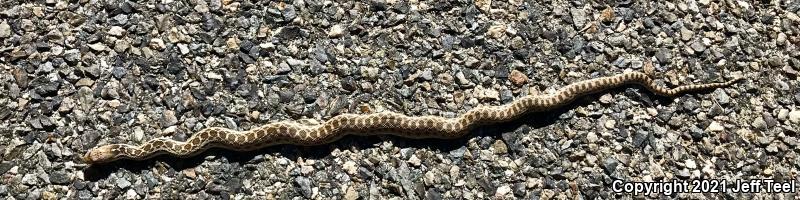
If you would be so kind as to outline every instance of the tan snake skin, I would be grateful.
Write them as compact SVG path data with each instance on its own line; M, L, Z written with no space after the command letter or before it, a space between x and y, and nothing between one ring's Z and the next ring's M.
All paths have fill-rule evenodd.
M580 96L622 86L628 84L639 84L655 94L670 97L689 92L726 87L743 78L738 78L725 82L682 86L671 89L656 85L651 77L642 72L631 72L623 74L582 81L565 86L552 95L531 95L520 98L506 105L477 107L455 118L447 118L436 116L407 116L399 113L387 112L360 115L354 114L343 114L333 117L322 124L306 125L288 121L271 123L248 131L238 131L217 127L210 127L197 132L184 142L161 138L151 140L139 146L123 144L112 144L93 148L82 157L85 163L102 163L122 159L142 160L166 153L181 157L193 156L211 147L217 147L240 151L248 151L278 144L313 145L325 144L336 140L349 133L360 135L389 134L410 138L455 138L463 136L475 126L513 120L529 112L540 112L554 109L571 102Z

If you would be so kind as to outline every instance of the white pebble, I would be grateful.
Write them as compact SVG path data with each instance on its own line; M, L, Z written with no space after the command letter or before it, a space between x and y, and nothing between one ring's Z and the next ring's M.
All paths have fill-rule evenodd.
M697 168L697 165L695 161L691 159L687 159L684 164L685 164L686 167L690 169L694 169Z
M510 192L511 192L511 187L507 185L505 185L498 188L497 189L495 194L495 198L501 198L503 197Z
M789 110L787 109L780 109L778 114L777 117L778 120L783 121L787 120L789 114Z
M719 123L715 121L708 126L706 130L709 131L716 132L723 131L724 129L724 127Z
M615 128L616 126L616 121L612 119L608 119L610 120L607 120L604 124L606 128L611 129Z
M222 80L224 78L221 75L213 72L206 72L205 74L207 78L212 79L218 80Z
M591 144L596 142L598 141L598 137L596 133L592 132L591 132L589 133L588 133L586 137L587 141L587 142Z
M112 26L107 33L110 35L115 36L121 36L123 35L125 31L126 30L119 26Z
M800 124L800 110L796 110L789 112L788 117L789 117L789 121L795 124Z
M343 35L344 31L344 26L339 24L332 26L328 33L328 36L331 37L338 37L342 35Z
M348 161L344 163L342 167L348 174L352 175L356 174L357 170L356 163L353 161Z
M409 158L408 162L414 166L418 166L417 167L421 165L421 161L416 155L413 155Z

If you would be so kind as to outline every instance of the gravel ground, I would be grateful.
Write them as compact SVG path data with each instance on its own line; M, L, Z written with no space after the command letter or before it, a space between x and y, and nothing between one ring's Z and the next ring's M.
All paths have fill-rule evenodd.
M340 1L301 0L292 2L217 0L164 1L84 0L43 0L30 3L7 0L0 2L0 175L0 197L15 199L138 199L142 198L235 199L514 199L631 198L629 194L613 193L612 180L655 181L705 179L754 179L797 180L800 163L798 141L800 124L799 49L800 1L691 0L674 2L619 1L610 4L602 3L474 0L421 2L414 0ZM533 114L511 123L480 127L467 137L455 140L412 140L389 136L346 137L331 144L311 147L284 145L247 153L213 150L192 158L178 159L166 156L142 162L125 161L89 167L78 158L92 146L115 143L138 144L160 136L181 140L206 127L217 126L245 130L274 121L308 119L324 120L341 113L365 113L393 111L414 115L453 116L480 105L500 105L526 95L548 93L575 81L639 70L648 65L654 66L660 83L667 86L728 80L739 75L748 79L728 88L670 99L654 95L635 85L592 95L552 112ZM764 198L776 194L680 194L646 196L651 197L705 198ZM777 194L787 199L799 198L796 193Z

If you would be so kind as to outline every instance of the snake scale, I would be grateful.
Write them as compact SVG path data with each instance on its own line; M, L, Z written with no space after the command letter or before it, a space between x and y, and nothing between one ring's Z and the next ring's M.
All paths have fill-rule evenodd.
M649 75L641 72L629 72L621 74L581 81L565 86L552 95L530 95L519 98L510 103L499 106L483 106L472 109L454 118L448 118L436 116L408 116L399 113L387 112L368 114L340 114L320 124L308 125L290 121L270 123L248 131L238 131L217 127L206 128L194 134L184 142L162 138L150 140L138 146L123 144L113 144L96 147L88 151L83 157L85 163L103 163L121 159L142 160L161 154L170 154L181 157L190 157L212 147L217 147L239 151L248 151L278 144L317 145L332 142L348 134L366 135L383 134L390 134L408 138L455 138L463 136L476 126L513 120L529 112L539 112L551 110L569 103L581 96L629 84L639 84L655 94L670 97L693 91L714 89L728 86L742 79L738 78L725 82L679 86L671 89L658 86Z

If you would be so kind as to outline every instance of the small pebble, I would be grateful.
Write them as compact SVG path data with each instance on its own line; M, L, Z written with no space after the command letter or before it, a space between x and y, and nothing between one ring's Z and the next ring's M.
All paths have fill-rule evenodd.
M696 169L697 167L697 165L693 159L686 159L686 161L684 163L685 167L686 167L690 169Z
M328 34L329 37L339 37L343 35L344 31L344 25L337 25L339 24L332 26L329 31Z
M616 128L616 121L612 119L608 119L610 120L606 120L604 124L605 128L609 129L613 129Z
M523 73L517 70L512 70L509 78L513 85L519 86L523 85L528 81L528 77Z
M715 121L713 121L707 128L706 130L709 131L716 132L723 131L724 129L724 127L719 123Z
M413 155L409 158L408 162L414 166L418 166L417 167L421 165L421 161L416 155Z
M790 122L796 125L800 125L800 110L794 110L788 113L788 117Z

